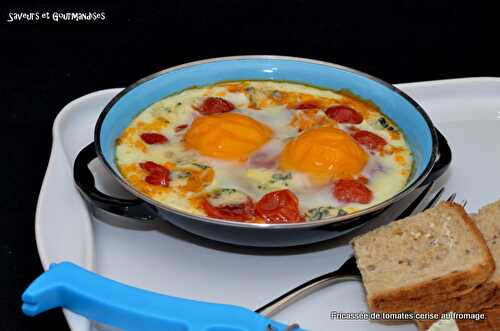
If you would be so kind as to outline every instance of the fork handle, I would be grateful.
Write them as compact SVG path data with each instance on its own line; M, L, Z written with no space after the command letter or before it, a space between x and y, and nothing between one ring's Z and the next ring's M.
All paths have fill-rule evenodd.
M334 283L349 280L360 280L361 276L357 267L356 262L354 257L351 257L338 269L332 272L324 274L300 285L290 290L276 299L265 305L257 309L255 312L265 316L270 317L291 304L296 301L321 288L326 287Z

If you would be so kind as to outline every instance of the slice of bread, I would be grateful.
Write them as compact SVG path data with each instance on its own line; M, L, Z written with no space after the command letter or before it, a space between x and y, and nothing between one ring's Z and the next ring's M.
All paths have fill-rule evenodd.
M459 296L470 291L488 279L495 269L495 264L484 239L475 224L466 213L462 206L453 203L443 202L435 207L419 214L392 223L355 238L352 242L358 266L361 273L369 307L373 311L412 311L411 301L435 297L446 299Z
M471 215L482 234L495 261L497 266L500 266L500 200L496 202L482 207L477 214ZM484 307L490 307L496 305L500 305L500 267L498 267L487 281L496 284L496 289L495 293L490 300L482 305Z
M500 330L500 306L496 306L485 310L487 317L488 324L491 326L490 330Z
M496 287L494 283L486 281L468 293L464 295L453 297L443 301L438 301L432 302L428 300L424 299L417 302L412 302L412 311L424 313L426 312L441 313L445 313L450 311L459 312L466 312L477 311L481 307L493 297L495 293Z
M487 330L500 330L500 268L496 268L494 272L489 279L473 291L465 295L441 302L424 304L419 311L424 311L441 313L446 311L465 312L476 312L481 309L487 316L487 321L458 321L459 328L466 331ZM477 214L470 215L481 232L494 259L496 265L500 265L500 200L480 209ZM427 330L434 321L417 321L420 330ZM487 292L492 290L491 295Z

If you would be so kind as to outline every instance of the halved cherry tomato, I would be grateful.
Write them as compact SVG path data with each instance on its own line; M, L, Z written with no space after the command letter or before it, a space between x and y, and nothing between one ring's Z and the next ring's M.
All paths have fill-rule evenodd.
M359 112L349 107L340 105L338 106L333 106L328 108L325 112L327 116L339 123L360 124L363 120L363 116Z
M141 139L148 144L162 144L167 142L168 140L164 135L156 133L144 133L140 135Z
M369 131L361 130L354 133L353 138L360 144L368 148L369 150L376 151L382 150L382 148L388 143L383 138Z
M302 221L299 211L299 202L297 197L290 190L286 189L268 193L262 197L256 205L256 214L261 217L268 223L294 223Z
M369 180L368 179L367 177L361 175L361 176L358 177L357 181L358 181L364 184L367 184Z
M357 180L340 180L335 183L332 192L336 199L342 202L349 203L355 202L365 204L369 203L373 199L373 194L369 188L361 181Z
M156 163L152 161L147 161L139 164L141 168L147 171L152 174L160 174L164 173L169 172L169 170L161 165Z
M228 220L243 221L251 220L255 214L255 207L253 202L250 198L244 203L229 205L213 206L206 198L202 202L202 206L208 217L210 217Z
M294 109L315 109L320 108L320 107L319 103L312 101L310 102L305 102L295 106Z
M204 100L200 107L194 108L202 114L206 115L218 113L222 113L229 112L235 109L235 106L230 102L222 98L218 97L209 97Z
M188 124L182 124L184 125L180 125L175 128L175 132L179 132L187 128L188 126Z
M161 186L168 187L170 182L170 177L169 172L165 172L167 173L154 173L150 175L148 175L145 179L146 182L153 185L157 185Z
M170 170L154 162L150 161L147 161L139 164L141 168L142 168L150 173L145 179L146 182L153 185L157 185L161 186L168 187L170 182Z

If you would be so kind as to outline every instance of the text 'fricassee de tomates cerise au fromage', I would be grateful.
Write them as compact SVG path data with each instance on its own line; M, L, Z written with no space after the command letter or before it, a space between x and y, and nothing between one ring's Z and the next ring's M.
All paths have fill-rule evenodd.
M313 221L347 214L372 206L393 196L405 186L412 172L413 156L400 129L372 103L363 100L349 93L337 92L294 83L265 81L238 81L188 89L157 102L139 114L123 132L116 142L116 162L123 177L138 191L167 206L193 214L234 221L260 223L291 223Z

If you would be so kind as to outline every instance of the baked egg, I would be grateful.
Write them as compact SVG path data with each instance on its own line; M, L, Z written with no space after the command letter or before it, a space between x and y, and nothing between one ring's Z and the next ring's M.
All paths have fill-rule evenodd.
M160 100L140 113L121 134L116 143L116 163L121 174L134 188L156 201L169 207L197 215L241 222L268 223L285 223L310 222L355 212L372 206L392 197L404 188L412 173L413 156L403 133L375 104L357 97L350 93L334 91L288 82L260 81L235 81L188 89Z

